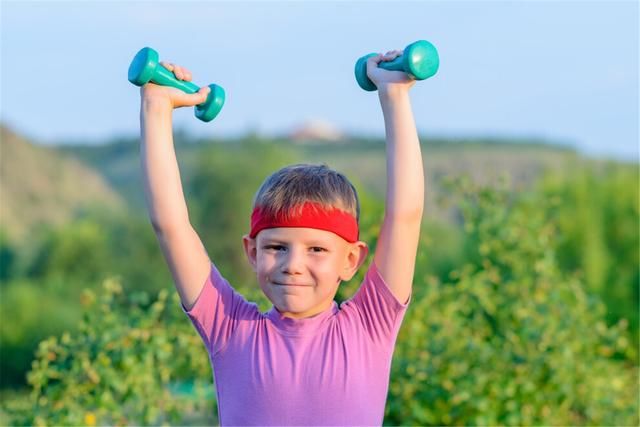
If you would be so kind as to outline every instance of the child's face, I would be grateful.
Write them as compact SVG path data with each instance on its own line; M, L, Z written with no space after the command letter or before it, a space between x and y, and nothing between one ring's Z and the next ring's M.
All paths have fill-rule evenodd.
M368 252L366 243L359 241L352 244L332 232L310 228L283 227L265 229L259 232L255 240L244 235L243 242L248 259L257 275L258 282L263 291L281 314L293 318L304 318L313 316L329 308L342 280L350 280L365 260Z

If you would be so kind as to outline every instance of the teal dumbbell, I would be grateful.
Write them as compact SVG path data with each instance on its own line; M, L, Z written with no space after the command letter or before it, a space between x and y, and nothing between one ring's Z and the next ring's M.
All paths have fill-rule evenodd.
M136 54L129 67L128 72L128 80L136 86L142 86L149 82L164 86L170 86L178 89L190 94L196 93L200 88L196 85L190 82L176 79L173 73L160 64L158 54L153 48L145 47ZM214 84L209 85L211 90L205 102L195 106L195 116L199 119L205 122L209 122L215 118L223 107L225 100L225 93L223 88Z
M383 61L378 64L379 67L391 71L403 71L417 80L423 80L435 75L439 67L439 57L436 48L429 42L425 40L419 40L409 45L404 49L403 54L392 61ZM355 66L355 76L358 83L361 88L368 91L374 91L378 89L373 82L368 78L366 64L368 59L373 56L378 56L374 52L358 59Z

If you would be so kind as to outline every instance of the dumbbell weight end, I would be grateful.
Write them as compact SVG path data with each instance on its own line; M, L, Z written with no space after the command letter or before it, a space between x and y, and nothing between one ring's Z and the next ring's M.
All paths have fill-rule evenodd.
M225 102L226 97L224 89L220 86L214 84L210 84L209 87L211 90L205 102L195 106L195 114L197 118L205 122L208 122L214 119L222 109Z
M164 86L171 86L191 94L199 90L198 86L190 82L176 79L173 73L168 70L159 63L159 57L157 52L153 48L145 47L136 54L130 65L128 72L128 80L136 86L142 86L149 82Z
M375 53L371 53L360 58L357 60L355 68L355 76L358 83L361 88L367 91L373 91L377 90L376 85L368 78L367 73L367 62L370 57L377 56Z

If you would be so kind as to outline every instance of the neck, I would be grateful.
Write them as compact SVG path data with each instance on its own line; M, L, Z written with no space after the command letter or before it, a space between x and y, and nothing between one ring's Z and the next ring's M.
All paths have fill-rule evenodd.
M303 313L286 312L280 311L274 304L274 308L284 317L295 319L301 319L310 318L315 316L329 309L333 303L333 299L327 300L327 302L308 311Z

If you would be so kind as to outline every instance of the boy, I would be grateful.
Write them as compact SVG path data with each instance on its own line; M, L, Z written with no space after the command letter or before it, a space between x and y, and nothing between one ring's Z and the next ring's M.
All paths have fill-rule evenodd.
M243 237L244 250L260 286L274 306L265 314L235 291L210 260L189 219L172 141L171 115L174 108L197 105L206 99L208 87L190 95L170 87L148 84L141 88L141 158L147 203L152 224L180 296L183 308L205 343L213 370L217 392L219 421L223 425L382 425L393 351L397 334L409 303L423 208L424 179L420 148L409 99L409 90L415 82L404 73L377 68L380 61L391 61L403 52L392 51L368 59L367 74L377 87L385 123L387 151L387 185L385 214L374 258L357 293L339 307L333 299L342 280L349 281L365 261L368 251L367 243L358 240L359 205L356 190L344 176L324 166L296 165L283 168L267 178L255 196L250 233ZM178 79L191 80L191 74L184 67L162 62Z

